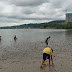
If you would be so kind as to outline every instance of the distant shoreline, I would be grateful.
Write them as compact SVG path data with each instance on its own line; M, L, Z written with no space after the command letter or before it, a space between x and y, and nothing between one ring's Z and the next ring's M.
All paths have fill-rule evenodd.
M40 24L27 24L16 26L11 26L7 27L9 26L5 27L0 27L0 29L72 29L72 22L70 22L66 24L50 24L46 23Z

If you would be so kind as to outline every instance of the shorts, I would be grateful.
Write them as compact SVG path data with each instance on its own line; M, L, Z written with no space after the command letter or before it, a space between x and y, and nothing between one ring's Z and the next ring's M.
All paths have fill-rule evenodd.
M49 59L50 58L50 54L43 53L43 60Z
M48 45L48 42L46 40L46 45Z

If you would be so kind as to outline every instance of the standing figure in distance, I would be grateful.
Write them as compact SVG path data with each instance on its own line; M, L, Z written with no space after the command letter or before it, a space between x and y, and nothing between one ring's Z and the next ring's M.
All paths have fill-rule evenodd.
M0 35L0 39L1 41L1 37Z
M17 38L15 34L14 39L15 41Z
M48 39L50 39L50 35L49 37L47 37L45 41L46 45L47 47L48 45Z

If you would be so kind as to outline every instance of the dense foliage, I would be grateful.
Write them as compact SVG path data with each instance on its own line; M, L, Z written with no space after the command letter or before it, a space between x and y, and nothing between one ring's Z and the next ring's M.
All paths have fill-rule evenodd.
M44 25L44 28L50 27L51 28L62 29L72 29L72 22L70 22L66 24L52 24Z

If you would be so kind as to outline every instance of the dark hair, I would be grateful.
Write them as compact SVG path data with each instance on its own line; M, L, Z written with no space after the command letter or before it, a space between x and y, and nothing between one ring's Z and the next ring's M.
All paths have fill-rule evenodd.
M51 36L47 37L50 38L50 37Z

